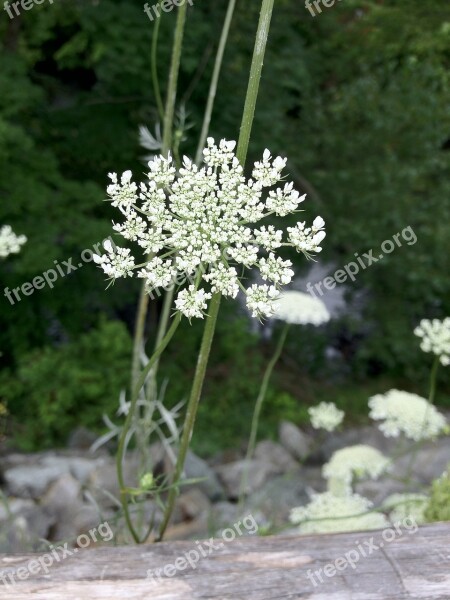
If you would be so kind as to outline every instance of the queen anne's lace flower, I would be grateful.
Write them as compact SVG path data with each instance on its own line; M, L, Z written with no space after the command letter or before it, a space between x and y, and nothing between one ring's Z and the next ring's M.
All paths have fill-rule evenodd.
M145 255L150 255L145 264L133 257L128 248L106 248L106 254L93 257L110 278L129 276L138 268L138 276L144 278L149 292L155 287L166 287L171 279L179 282L189 280L189 285L178 293L176 307L187 316L201 317L211 296L210 292L202 290L202 283L207 282L212 291L234 298L243 286L239 280L242 268L256 267L267 284L253 285L246 290L247 306L255 317L270 316L281 286L289 283L294 275L291 262L275 255L274 251L283 246L293 246L307 257L312 252L320 252L319 244L325 236L323 219L317 217L310 228L303 222L290 229L289 239L283 242L283 232L272 225L259 225L259 221L271 214L284 216L295 211L304 200L294 188L292 183L285 183L282 188L266 190L281 181L286 159L279 157L273 158L268 150L264 152L262 161L255 163L250 181L245 179L243 169L234 153L235 142L223 140L218 145L209 137L204 154L204 165L201 169L185 156L178 173L171 158L155 157L149 164L148 182L138 185L133 182L131 171L126 171L120 178L114 173L109 174L112 182L107 189L113 206L119 209L125 222L114 224L114 229L127 240L138 243Z
M328 533L348 531L368 530L382 528L388 525L388 521L384 515L374 512L369 512L373 504L367 499L357 494L342 496L336 496L331 491L320 494L315 494L308 505L292 509L290 515L290 521L295 524L299 524L299 533Z
M317 326L326 322L330 319L330 315L323 302L319 299L304 293L295 291L286 291L281 293L274 305L274 312L273 317L291 324L299 324L303 325L312 324Z
M393 389L385 394L379 394L369 398L370 417L375 420L384 420L378 427L387 437L397 437L403 432L407 438L417 441L435 437L447 429L446 419L436 408L425 399L413 393Z
M22 235L17 236L9 225L5 225L0 228L0 258L5 258L11 254L20 252L21 246L26 243L27 239L26 236Z
M442 365L446 366L450 365L450 317L446 317L443 321L436 319L431 320L425 319L421 320L420 324L414 331L415 336L422 338L420 346L424 352L430 352L438 356Z
M397 523L404 520L406 518L413 518L417 525L426 523L425 512L429 503L429 499L425 494L411 493L402 494L398 493L392 495L385 499L382 507L386 512L389 511L389 517L392 523Z
M343 482L342 489L349 488L354 478L360 478L369 477L376 480L390 465L390 461L377 449L367 445L354 445L335 451L329 462L325 464L322 470L323 476L329 481L330 489L338 489L339 482Z
M312 426L316 429L324 429L329 432L331 432L342 423L345 413L337 408L335 404L331 402L322 402L316 406L308 408L308 411L311 421Z

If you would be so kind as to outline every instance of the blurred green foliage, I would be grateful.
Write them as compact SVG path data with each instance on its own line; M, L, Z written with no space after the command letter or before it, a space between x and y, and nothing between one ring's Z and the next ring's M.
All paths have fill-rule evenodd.
M448 176L450 164L450 6L447 0L347 0L313 18L299 0L277 0L249 157L255 160L265 147L289 157L288 169L298 188L308 193L308 217L319 213L326 219L328 235L321 258L340 267L411 225L419 239L415 245L405 245L362 273L347 289L349 298L364 291L362 310L335 322L317 336L295 331L268 393L262 432L267 434L281 417L302 421L308 402L339 399L357 415L366 410L360 391L395 380L425 395L430 360L421 353L411 332L420 318L450 315L450 180ZM107 0L43 3L9 21L5 13L0 20L1 58L0 81L0 224L7 223L30 239L21 254L1 263L0 287L14 289L69 257L73 258L111 234L111 219L117 217L104 200L108 172L132 168L136 174L145 170L137 134L139 123L154 129L157 118L150 77L150 47L154 24L145 16L141 0ZM35 446L63 442L67 431L78 424L100 425L103 410L111 411L126 380L130 341L121 322L132 332L139 283L124 279L106 291L103 274L90 264L12 306L3 295L0 299L1 397ZM273 342L250 332L249 322L232 303L223 311L198 423L198 446L206 450L246 436L254 400ZM180 78L179 105L184 104L194 125L181 151L194 153L226 1L197 2L189 14ZM214 137L237 138L260 3L240 2L234 17L211 128ZM170 403L185 397L199 343L201 324L184 325L162 365L162 376L170 380L168 395ZM169 62L175 13L163 16L159 44L159 72L164 92ZM152 304L148 326L150 349L159 304ZM291 256L299 273L307 272L303 257ZM338 356L330 363L324 360L326 347ZM449 376L441 370L441 385L449 387ZM447 394L441 393L438 401L446 403ZM99 326L100 314L108 319Z
M447 470L440 478L433 482L431 490L430 500L425 513L425 517L428 522L445 521L450 521L450 476Z

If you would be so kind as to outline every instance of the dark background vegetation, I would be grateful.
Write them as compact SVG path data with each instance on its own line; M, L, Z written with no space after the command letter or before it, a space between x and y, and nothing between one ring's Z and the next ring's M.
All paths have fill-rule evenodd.
M257 159L265 148L289 157L288 168L299 189L308 192L308 218L319 213L326 219L328 234L321 259L341 266L410 225L417 232L417 244L403 247L362 273L348 289L349 297L364 290L366 301L362 312L351 312L317 333L295 327L271 385L263 417L262 434L274 435L280 417L304 423L307 406L320 400L336 401L354 419L365 418L368 395L396 386L426 395L430 356L421 353L412 331L420 318L450 315L450 218L450 3L446 0L341 1L313 19L300 0L277 0L249 158ZM157 118L150 77L150 47L154 26L144 14L142 0L57 0L51 5L47 1L11 21L3 10L0 19L0 224L7 223L29 240L20 254L0 264L0 289L17 287L72 256L76 264L81 252L110 235L114 212L104 200L108 172L131 168L136 175L145 171L144 152L138 141L138 125L145 124L153 131ZM103 412L114 415L120 390L127 386L138 281L122 280L107 290L103 273L91 264L14 305L0 297L0 398L9 405L11 439L25 449L64 444L70 431L80 424L101 432ZM232 445L248 435L249 420L262 373L275 339L255 330L236 302L223 305L193 447L202 453ZM179 106L184 105L192 126L180 150L191 155L195 150L216 47L226 7L225 0L197 0L189 13L180 78ZM238 1L210 132L217 138L237 139L260 2ZM172 405L187 394L202 326L185 323L163 361L161 379L168 379L167 402ZM163 15L159 46L159 75L165 88L175 15ZM449 406L449 378L442 368L438 403ZM150 349L159 305L152 304L147 329ZM305 273L306 260L295 255L297 273Z

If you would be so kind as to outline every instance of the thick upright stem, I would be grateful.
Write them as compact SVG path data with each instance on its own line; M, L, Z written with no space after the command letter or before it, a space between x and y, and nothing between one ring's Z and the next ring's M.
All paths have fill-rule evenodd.
M157 48L159 35L160 23L161 15L157 19L154 28L152 40L151 53L151 65L152 83L156 102L159 116L162 121L164 118L164 108L162 100L157 70Z
M274 353L268 364L264 374L252 417L251 430L245 458L243 474L241 480L239 498L239 504L242 505L248 478L249 462L253 456L256 444L259 421L262 407L267 391L268 385L275 366L279 359L289 330L289 324L285 323Z
M202 388L220 304L220 294L215 294L212 299L209 308L210 313L205 324L205 329L193 384L189 401L172 484L173 486L170 491L162 525L161 526L158 541L162 540L170 520L174 508L177 491L177 486L181 477L187 452L192 435L197 410ZM238 144L237 157L243 166L247 157L248 144L252 127L262 68L269 30L274 0L263 0L260 18L257 33L243 117Z
M159 541L163 538L165 532L172 514L176 498L178 492L177 485L181 477L195 422L198 406L200 399L216 325L221 299L221 294L215 294L212 298L209 307L209 314L206 319L204 331L200 349L198 357L196 370L186 413L183 431L182 435L173 477L173 484L169 492L164 518L159 535Z
M205 111L201 133L196 154L195 161L197 165L200 163L202 156L202 152L204 148L208 133L217 90L218 81L222 65L224 53L228 37L232 19L236 3L236 0L229 0L228 7L222 31L217 53L209 91L208 99Z
M238 146L237 151L237 156L241 163L245 163L254 117L265 53L272 15L274 0L263 0L258 27L251 68L247 93L241 126Z
M162 147L162 154L165 155L169 152L172 143L173 125L178 79L181 57L182 47L186 17L187 7L188 2L184 2L178 9L171 65L168 86L164 120L163 142Z

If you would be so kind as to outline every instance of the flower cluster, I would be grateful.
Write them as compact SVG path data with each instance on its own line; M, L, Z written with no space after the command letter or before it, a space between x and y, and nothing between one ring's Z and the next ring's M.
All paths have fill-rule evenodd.
M26 236L22 235L17 236L9 225L5 225L0 228L0 258L6 258L10 254L21 252L20 251L21 246L26 243L27 239Z
M388 525L388 521L384 515L374 512L368 512L372 507L372 503L367 499L357 494L351 494L344 496L337 496L329 491L319 494L315 494L308 505L291 509L290 520L293 524L298 524L300 533L329 533L347 531L355 531L382 528Z
M318 429L323 429L329 432L331 432L342 423L345 413L337 408L335 404L331 402L322 402L316 406L308 408L308 411L313 428Z
M369 399L370 417L375 420L383 420L378 428L388 437L398 437L402 432L407 437L415 441L433 438L446 430L448 426L444 417L436 408L425 399L415 394L394 389L384 394L378 394Z
M397 493L387 497L383 503L383 509L389 512L389 516L392 523L403 521L405 518L412 517L417 524L423 524L426 522L425 513L429 503L429 499L426 495L417 493Z
M370 446L361 444L347 447L336 451L332 456L329 462L325 464L322 471L323 475L330 483L335 482L342 482L342 490L349 489L354 478L358 478L369 477L376 480L388 467L391 462L378 450Z
M283 187L273 188L282 178L281 172L287 161L279 157L273 159L268 149L264 152L262 161L256 162L249 180L244 179L243 169L234 153L235 142L223 140L218 145L209 137L204 152L204 166L199 168L184 156L182 167L177 171L171 157L156 156L149 164L148 181L139 185L133 182L131 171L126 171L120 178L112 172L107 190L113 205L123 214L124 222L115 224L113 229L127 240L137 243L146 257L144 264L137 264L129 248L106 247L107 254L93 258L110 278L131 276L137 269L137 276L144 279L149 292L155 288L168 286L175 281L190 282L177 294L176 308L188 317L203 317L213 292L235 298L240 288L246 293L248 307L255 317L270 316L274 309L274 300L279 296L281 286L288 284L293 276L292 263L276 255L277 248L289 246L309 257L311 253L321 251L320 243L325 237L323 218L317 217L310 228L303 221L288 230L287 240L283 241L283 231L271 225L259 225L261 220L272 214L281 217L296 211L305 198L294 189L292 183L285 183ZM263 281L261 285L254 284L245 291L240 279L242 269L256 267ZM207 291L202 286L202 282L208 282Z
M420 346L424 352L430 352L438 356L442 365L446 366L450 365L450 317L446 317L443 321L436 319L431 320L425 319L421 320L419 326L414 330L414 334L422 339Z
M330 315L325 305L321 300L304 293L295 291L286 291L281 293L274 305L274 312L273 317L291 324L296 324L305 325L310 324L318 326L329 321Z

